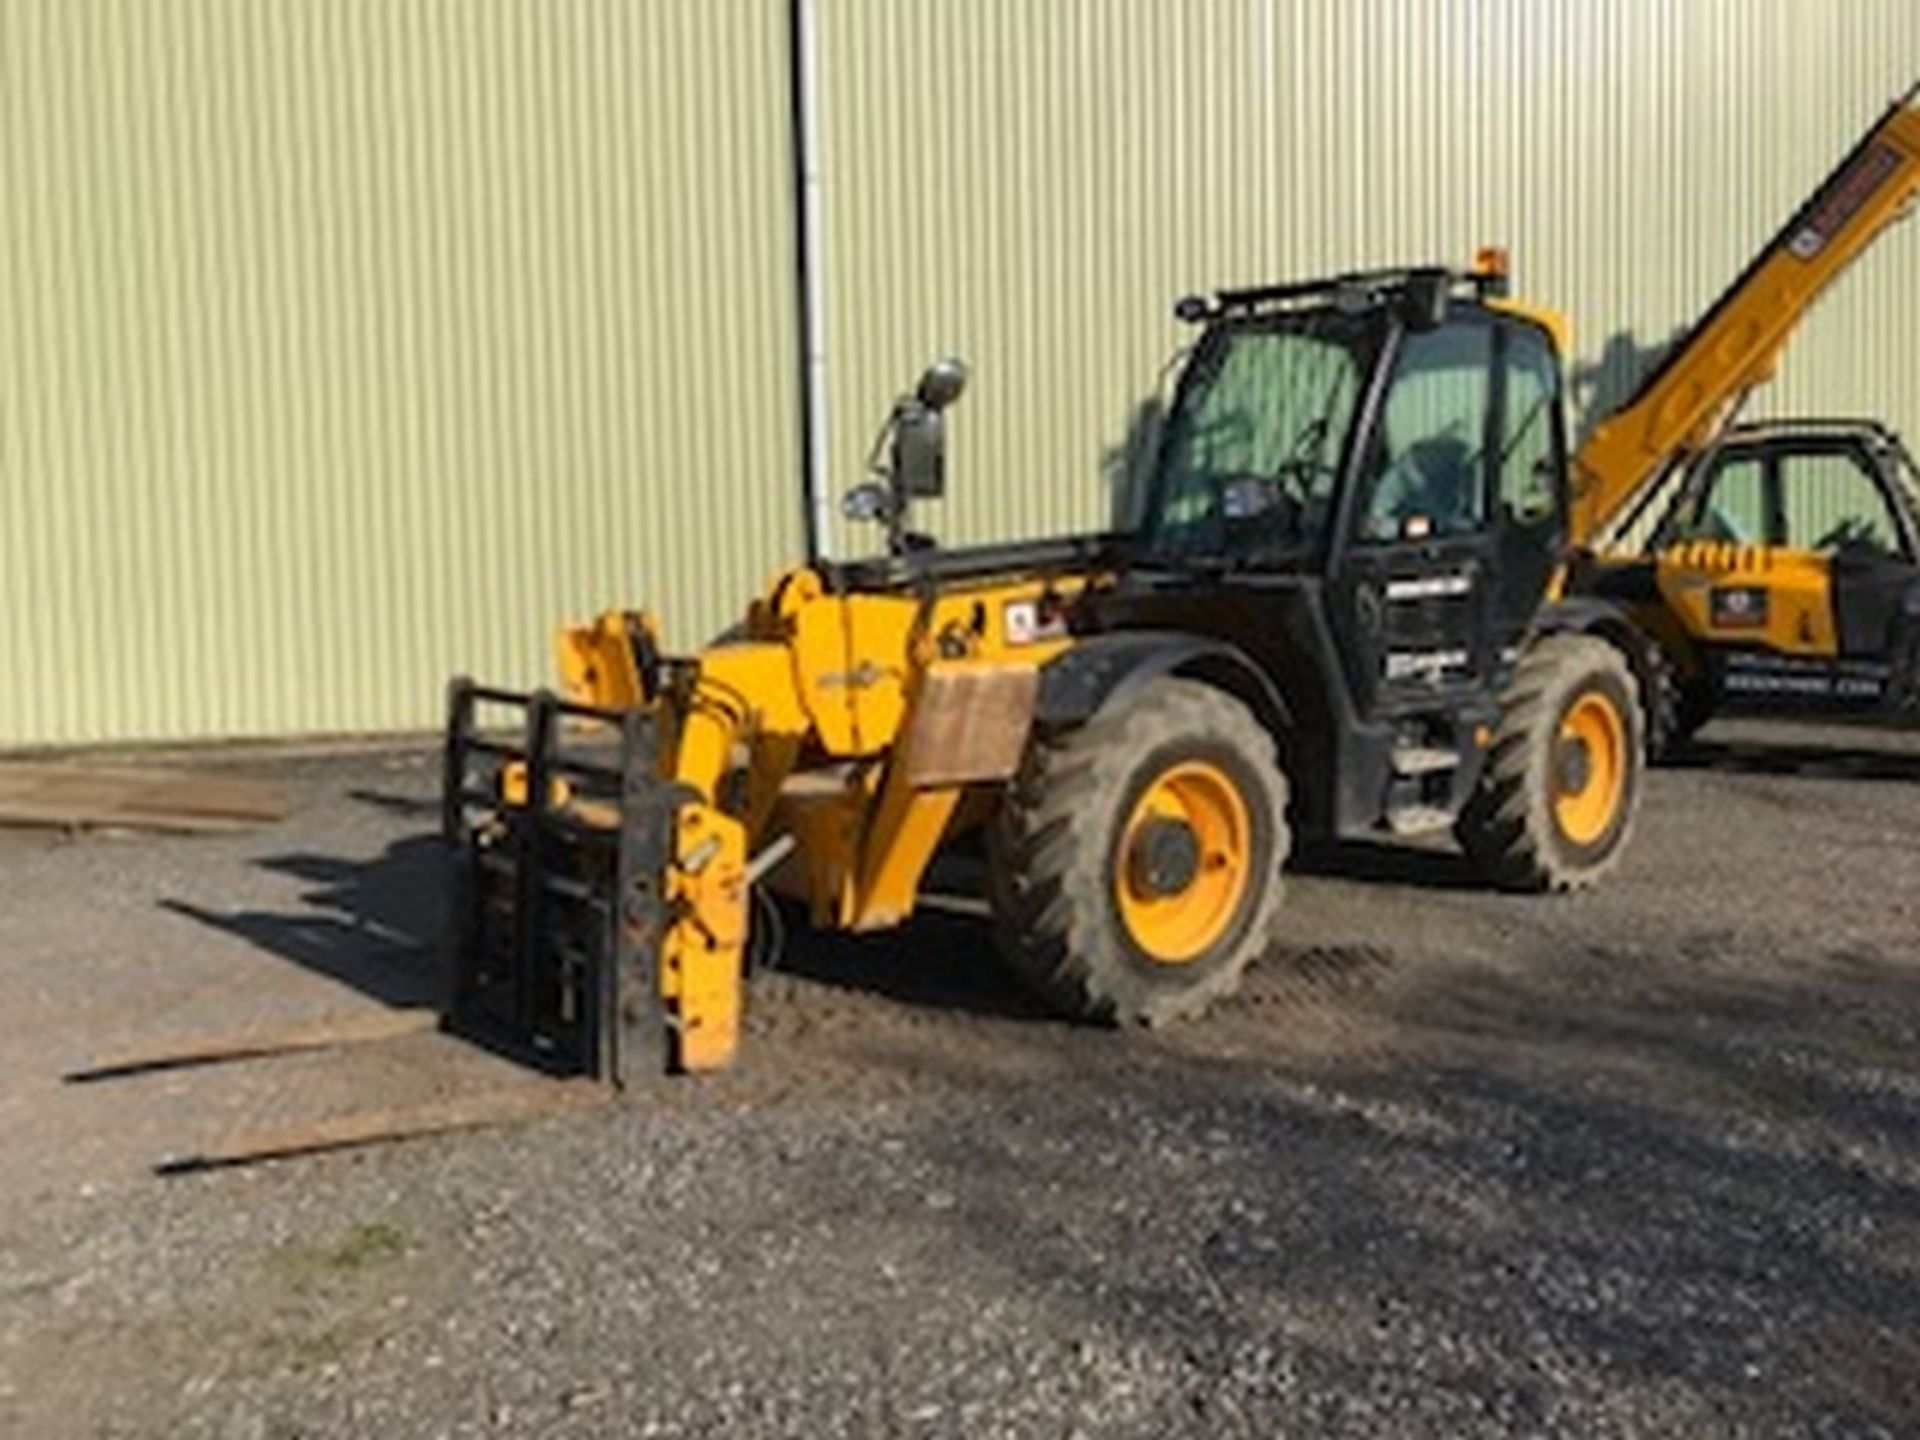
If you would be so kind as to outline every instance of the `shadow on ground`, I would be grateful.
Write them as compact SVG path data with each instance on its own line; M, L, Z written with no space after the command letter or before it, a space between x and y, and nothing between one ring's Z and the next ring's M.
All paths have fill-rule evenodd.
M223 913L179 899L162 900L162 907L248 941L263 950L391 1006L437 1005L446 993L447 974L440 946L445 900L445 848L436 833L399 839L371 862L304 853L273 856L255 862L262 869L309 883L301 909L288 913L258 910Z
M941 909L942 896L937 897L900 931L858 937L809 929L798 910L785 910L785 941L774 969L817 985L871 995L914 1008L1025 1021L1056 1020L1039 1002L1031 998L999 961L993 947L991 928L983 916L964 909Z
M1395 887L1456 891L1486 890L1488 885L1462 852L1449 845L1435 849L1385 841L1343 840L1300 844L1291 867L1299 873Z
M1920 784L1920 751L1880 748L1868 744L1810 743L1782 739L1748 738L1721 740L1708 736L1697 739L1666 761L1669 768L1739 774Z
M1913 1339L1920 1270L1920 976L1893 957L1835 952L1789 978L1639 969L1632 958L1598 952L1540 956L1522 979L1472 972L1438 973L1391 1000L1403 1033L1391 1063L1299 1065L1282 1055L1204 1060L1115 1045L1081 1055L1072 1086L1049 1090L1045 1106L1007 1105L1001 1127L931 1128L919 1140L941 1172L975 1176L962 1209L966 1241L982 1256L1146 1353L1172 1355L1198 1373L1193 1396L1237 1395L1240 1413L1312 1431L1340 1416L1289 1412L1286 1395L1362 1396L1508 1432L1569 1427L1568 1396L1654 1398L1674 1406L1675 1433L1754 1427L1774 1433L1911 1433L1920 1420L1920 1344ZM950 1066L947 1080L973 1091L993 1084L994 1067L903 1050L902 1067ZM1127 1191L1128 1170L1149 1164L1178 1203L1160 1206ZM1039 1193L1066 1197L1038 1216L1015 1199ZM1274 1335L1296 1336L1279 1375Z
M162 900L164 908L250 942L264 951L392 1006L436 1005L445 998L450 976L442 946L447 898L446 851L436 832L401 837L375 858L361 861L310 853L273 855L253 862L262 869L307 883L298 909L223 912L181 899ZM918 1009L1020 1020L1048 1018L998 960L986 914L984 856L977 844L962 844L937 862L917 916L901 929L866 936L814 931L799 906L755 907L753 955L778 954L766 968L833 990L863 993ZM1480 888L1483 882L1458 852L1388 843L1343 842L1305 847L1295 858L1298 871L1388 886L1460 891ZM352 800L406 819L438 813L434 802L355 790Z

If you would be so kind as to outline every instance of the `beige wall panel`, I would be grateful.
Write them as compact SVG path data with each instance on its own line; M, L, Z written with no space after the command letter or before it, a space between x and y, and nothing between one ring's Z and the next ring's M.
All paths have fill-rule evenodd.
M772 0L0 0L0 744L363 730L434 724L444 677L460 669L522 683L546 678L549 626L614 601L659 598L683 641L716 627L798 541L784 4Z
M1467 260L1483 242L1510 246L1521 292L1570 311L1576 320L1580 406L1620 393L1654 347L1708 304L1884 105L1920 74L1920 7L1907 0L974 0L823 0L836 479L850 478L875 418L928 355L953 349L975 362L978 384L954 413L950 499L925 513L931 527L952 540L1003 538L1103 523L1119 462L1135 454L1183 335L1168 311L1182 292L1370 265ZM1760 409L1863 410L1920 423L1920 231L1888 238L1817 314ZM871 533L842 528L844 547L869 547Z
M432 724L446 673L539 680L550 623L619 600L657 603L683 643L716 628L799 542L785 0L0 0L0 744L378 729ZM1512 247L1522 291L1574 313L1583 404L1618 393L1655 345L1704 307L1881 106L1920 72L1920 6L1900 0L821 0L831 486L850 484L889 400L934 353L967 355L978 381L953 417L952 497L925 518L950 540L1005 538L1105 524L1185 335L1168 311L1190 289ZM1888 238L1819 310L1760 408L1875 412L1911 429L1919 420L1920 231ZM874 537L841 525L835 542L852 554Z

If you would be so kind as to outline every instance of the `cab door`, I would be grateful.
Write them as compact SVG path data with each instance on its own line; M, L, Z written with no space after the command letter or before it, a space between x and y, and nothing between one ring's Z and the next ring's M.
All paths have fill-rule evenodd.
M1790 708L1870 708L1886 697L1896 656L1906 650L1916 578L1914 537L1880 472L1857 442L1845 437L1744 447L1726 453L1686 500L1660 557L1658 580L1664 599L1704 650L1715 683L1728 700Z
M1706 650L1710 668L1732 697L1759 698L1825 687L1825 668L1835 652L1828 568L1823 556L1786 549L1775 451L1767 447L1745 447L1723 451L1699 480L1692 482L1660 549L1657 579L1663 600L1687 633Z
M1358 713L1370 718L1436 708L1484 686L1492 662L1489 627L1494 569L1489 507L1493 421L1495 326L1483 312L1458 310L1436 329L1402 331L1386 384L1359 441L1343 539L1331 558L1332 615Z
M1834 653L1834 700L1849 707L1876 704L1884 698L1894 670L1907 652L1920 566L1916 565L1913 536L1881 470L1859 444L1848 444L1782 452L1776 460L1784 546L1789 553L1818 557L1826 566Z

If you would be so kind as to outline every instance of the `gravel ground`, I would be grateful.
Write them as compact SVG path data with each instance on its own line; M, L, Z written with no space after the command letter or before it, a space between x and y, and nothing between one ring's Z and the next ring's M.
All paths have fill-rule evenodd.
M1040 1015L1002 980L964 903L881 940L794 942L784 969L756 981L745 1064L725 1078L651 1086L624 1107L535 1124L166 1180L150 1164L231 1127L452 1092L497 1079L498 1064L432 1034L355 1050L75 1087L58 1078L102 1048L421 1001L435 988L434 764L425 753L277 763L299 804L288 823L236 840L0 835L0 1137L0 1431L23 1436L852 1435L1906 1435L1920 1433L1920 846L1920 740L1721 727L1694 767L1656 775L1629 863L1605 892L1561 902L1484 894L1444 852L1357 848L1314 858L1291 889L1292 940L1205 1023L1147 1036L1069 1027Z

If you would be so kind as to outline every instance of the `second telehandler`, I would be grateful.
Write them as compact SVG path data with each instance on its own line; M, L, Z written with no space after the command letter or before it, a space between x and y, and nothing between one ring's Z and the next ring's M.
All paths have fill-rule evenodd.
M1656 755L1672 752L1718 711L1738 709L1790 715L1911 718L1920 688L1920 499L1907 451L1886 427L1871 422L1812 420L1733 426L1746 397L1769 379L1798 326L1831 284L1912 205L1920 178L1920 89L1893 104L1629 399L1596 427L1576 454L1573 539L1583 555L1573 574L1573 589L1623 606L1659 649L1649 736Z

